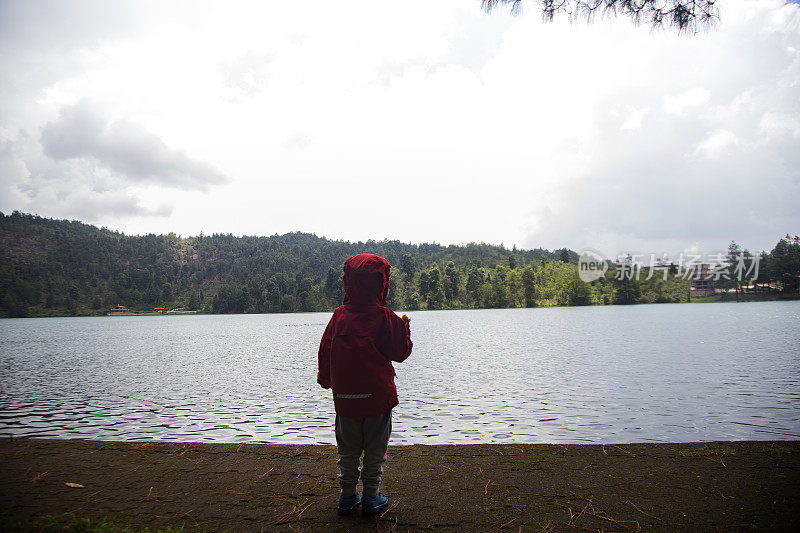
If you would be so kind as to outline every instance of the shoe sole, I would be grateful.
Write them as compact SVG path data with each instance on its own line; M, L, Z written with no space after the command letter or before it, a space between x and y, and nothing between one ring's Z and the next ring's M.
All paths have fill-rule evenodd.
M349 509L343 509L339 507L336 508L336 512L339 513L339 516L349 516L354 513L356 509L360 504L355 505Z
M356 504L349 508L345 508L337 507L337 511L340 516L348 516L353 514L358 506L361 505L361 502L356 503Z
M388 500L387 502L375 508L371 509L364 509L362 506L362 515L366 516L378 513L384 509L388 506Z
M337 513L341 516L347 516L352 515L355 511L361 504L361 500L355 503L355 504L348 508L338 507L337 505Z

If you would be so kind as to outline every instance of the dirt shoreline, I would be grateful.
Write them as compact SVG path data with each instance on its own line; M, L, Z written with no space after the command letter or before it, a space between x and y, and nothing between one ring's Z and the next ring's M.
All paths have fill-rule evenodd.
M0 529L9 530L48 514L67 520L70 514L151 529L168 526L218 531L468 530L559 531L796 530L800 527L800 441L602 445L432 445L390 446L382 490L391 498L388 510L378 517L339 517L334 510L338 496L334 446L300 445L168 443L1 438Z

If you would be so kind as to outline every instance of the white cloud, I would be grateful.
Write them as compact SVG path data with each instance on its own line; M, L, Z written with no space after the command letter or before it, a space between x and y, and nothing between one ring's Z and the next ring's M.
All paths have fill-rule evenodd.
M274 55L270 53L258 54L251 50L229 61L223 61L217 66L223 78L224 85L231 90L230 98L237 102L252 97L267 87L269 76L268 67L274 59Z
M642 121L649 108L629 108L629 111L625 120L620 127L621 130L631 130L633 131L642 129Z
M635 77L619 77L615 86L604 92L593 110L595 128L586 169L575 174L558 189L552 203L558 207L550 218L552 223L537 226L524 243L528 246L543 243L551 248L565 242L574 248L595 247L612 256L624 250L677 253L691 245L710 250L722 249L732 238L753 249L771 248L780 233L797 231L800 215L795 207L800 200L797 141L789 118L800 113L800 63L797 55L786 55L782 41L800 42L800 26L797 12L775 25L768 25L777 4L730 3L719 30L692 40L666 35L642 42L639 57L643 70ZM619 122L629 108L651 108L639 129L618 128ZM651 69L650 58L669 49L674 66L662 62ZM660 38L674 42L667 48L657 42ZM754 21L745 25L740 18L747 15Z
M709 101L710 93L707 89L699 88L692 88L676 96L668 95L665 97L663 107L666 112L671 114L682 115L689 111L702 105Z
M500 11L488 17L476 3L450 0L441 2L351 3L115 3L113 10L101 2L53 4L51 10L4 2L0 10L0 210L33 210L50 216L80 216L130 233L149 232L266 234L298 230L353 240L373 238L447 242L484 241L537 247L594 247L613 255L621 250L678 251L689 247L720 248L735 238L753 250L771 246L779 234L798 231L800 71L800 8L775 0L725 2L717 30L692 36L634 27L625 19L571 24L563 17L544 25L535 9L515 19Z
M131 187L121 178L91 160L76 159L58 163L44 155L38 141L24 134L11 141L4 141L0 149L0 197L5 205L1 209L9 211L15 209L59 217L76 218L90 222L100 222L106 217L167 217L173 208L161 198L148 205L142 202L140 197L141 189Z
M768 111L761 118L758 124L759 132L763 135L770 139L775 138L795 138L800 137L800 119L796 116L791 116L787 114L779 114L774 112Z
M207 190L210 185L225 183L229 179L209 164L188 157L185 153L170 149L158 136L146 131L138 124L123 120L110 122L88 102L83 101L62 109L58 120L47 124L42 131L41 142L45 154L55 160L89 159L129 180L157 183L167 187L191 190Z
M697 146L696 151L709 159L717 159L734 149L739 144L739 140L735 134L727 130L715 130L707 135Z

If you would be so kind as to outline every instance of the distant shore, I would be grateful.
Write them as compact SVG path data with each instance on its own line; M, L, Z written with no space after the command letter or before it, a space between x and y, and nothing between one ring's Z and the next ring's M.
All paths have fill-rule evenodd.
M610 304L602 305L596 304L584 306L575 305L569 306L547 305L535 307L543 309L561 307L605 307L619 305L650 305L696 303L736 303L775 301L793 301L800 300L800 294L792 294L778 293L766 294L756 293L741 295L738 301L735 293L729 293L724 296L720 294L702 297L692 297L691 301L625 304ZM137 311L121 314L109 314L105 311L94 314L83 314L69 315L53 313L34 314L25 318L93 317L108 316L162 316L209 315L223 315L227 313L216 313L197 310L195 311L168 311L164 313L159 312ZM508 307L506 308L446 308L438 310L479 310L502 309L525 309L521 307ZM281 313L266 313L269 314L293 314L313 312L333 312L329 311L296 311ZM418 310L403 309L404 312L422 312L427 310ZM233 313L237 314L251 314L249 313ZM0 317L0 319L9 317Z
M0 458L4 471L0 486L0 528L30 531L48 522L51 529L76 519L153 530L170 527L205 530L253 531L270 530L423 530L506 529L515 531L592 530L618 531L655 530L796 530L800 525L800 441L601 445L420 445L390 447L382 488L391 501L385 513L373 518L337 516L336 450L334 446L131 442L5 438L0 441Z

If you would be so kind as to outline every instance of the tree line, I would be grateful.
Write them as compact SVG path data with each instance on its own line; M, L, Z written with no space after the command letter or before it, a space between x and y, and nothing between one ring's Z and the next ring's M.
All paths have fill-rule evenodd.
M599 279L589 284L578 279L578 254L566 248L552 251L541 249L525 250L481 243L446 246L434 243L410 244L394 240L355 242L338 241L298 232L262 237L219 234L182 238L174 234L133 236L73 221L51 219L14 211L11 215L0 214L0 317L100 315L119 303L139 312L159 307L214 313L246 313L330 311L344 299L341 265L348 256L358 253L373 253L386 257L393 266L387 305L401 310L527 307L561 305L594 305L685 301L690 281L671 271L666 277L641 275L639 279L619 279L613 266ZM780 280L784 274L800 275L800 239L787 236L762 261L760 281Z

